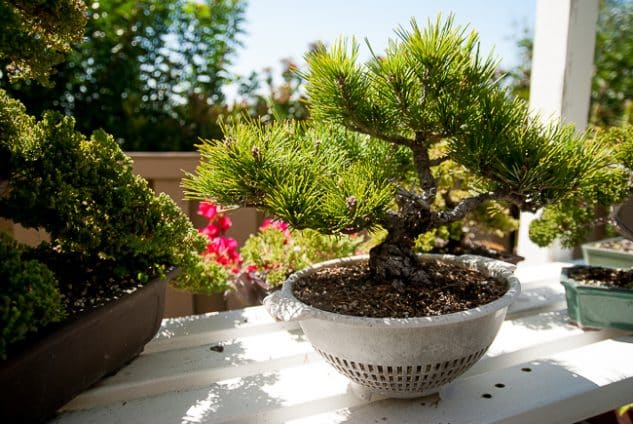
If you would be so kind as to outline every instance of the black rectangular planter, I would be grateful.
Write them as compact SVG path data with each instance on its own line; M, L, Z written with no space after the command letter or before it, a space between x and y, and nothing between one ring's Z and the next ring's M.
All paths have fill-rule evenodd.
M154 280L132 293L104 306L80 316L27 348L21 354L0 363L0 386L3 392L0 398L0 422L8 423L27 422L41 422L53 416L56 410L105 376L117 370L141 353L145 344L150 341L159 329L163 315L166 283L174 275L173 271L166 279Z

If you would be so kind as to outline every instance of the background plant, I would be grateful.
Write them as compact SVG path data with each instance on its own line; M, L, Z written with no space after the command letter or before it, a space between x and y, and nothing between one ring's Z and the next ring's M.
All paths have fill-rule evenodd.
M525 102L513 99L497 84L495 60L479 56L478 36L439 18L422 29L413 21L410 30L400 28L383 56L375 56L363 65L357 62L358 44L340 41L328 49L320 49L307 56L306 88L313 124L308 129L296 124L278 123L266 127L253 123L226 128L224 142L207 142L200 146L202 159L196 174L184 179L190 197L214 199L221 203L259 207L287 221L294 228L311 228L327 234L351 233L380 226L388 231L384 242L370 251L370 268L375 277L426 281L425 272L415 269L414 241L422 233L455 222L487 201L499 201L533 212L547 205L589 195L611 202L622 199L629 175L620 168L610 167L610 151L599 139L586 141L569 126L545 125L530 117ZM469 194L454 204L437 205L440 165L449 161L474 175L464 189ZM610 176L608 187L604 187L606 174Z
M205 240L192 226L189 220L167 195L155 196L145 180L132 173L131 161L122 151L113 138L102 131L95 131L89 139L76 130L74 119L55 112L45 112L40 120L27 114L24 105L0 88L0 216L27 227L45 229L51 240L34 247L22 246L4 236L0 237L0 313L2 333L0 357L5 357L12 346L52 323L81 311L102 305L144 284L151 278L164 275L171 266L182 266L205 271L198 253L204 248ZM0 38L0 57L10 59L16 64L26 64L12 75L17 79L37 75L42 81L56 61L49 53L31 51L42 37L53 37L63 46L72 39L64 23L40 22L50 34L42 35L37 27L33 30L26 28L24 22L39 22L40 17L65 12L70 20L85 11L79 3L52 1L33 9L17 1L2 10L2 19L13 16L22 36L35 38L35 42L16 46L11 35ZM207 284L204 280L194 280L204 272L185 272L181 273L181 285Z
M561 238L564 246L572 247L586 240L589 236L590 224L594 222L608 223L609 218L602 216L600 206L619 203L631 195L631 187L613 184L612 178L615 173L621 173L625 175L633 169L633 125L624 126L598 130L596 137L603 144L611 147L613 163L609 166L595 173L593 177L580 186L577 195L568 197L558 204L546 207L542 212L538 219L532 222L529 229L530 238L536 243L542 246L547 245L557 238Z
M591 92L589 122L600 138L622 153L630 146L627 125L633 124L633 80L630 76L633 63L633 41L629 35L633 28L633 3L629 0L606 0L600 2L600 6L596 34L596 41ZM600 195L588 193L589 198L570 200L558 206L546 209L539 220L532 223L530 229L531 238L538 244L543 246L549 244L555 237L556 232L569 235L565 244L570 247L590 238L602 238L606 234L615 235L616 231L608 224L608 211L601 205L609 204L609 200ZM529 94L531 60L533 47L532 35L525 29L518 43L521 59L520 65L508 72L507 83L514 94L527 99ZM592 235L587 229L587 223L596 220L600 224ZM618 160L625 166L632 169L624 154L618 153ZM612 193L612 201L622 195L617 193ZM609 181L605 181L605 187L609 187ZM622 129L609 129L622 126Z
M281 285L286 278L294 272L314 263L343 256L349 256L366 247L366 238L359 235L331 236L322 234L309 230L290 230L287 223L280 220L267 218L260 227L258 233L250 235L239 251L236 240L225 235L232 224L230 218L219 209L218 205L208 202L200 202L198 213L209 220L208 224L199 231L207 237L207 249L203 256L208 266L218 270L217 274L211 276L219 281L208 285L219 287L241 277L242 281L261 281L266 287L271 288ZM244 273L249 276L244 280Z
M46 85L52 67L62 62L72 43L81 41L86 23L85 6L81 0L8 0L0 3L0 26L2 30L0 37L0 63L6 72L5 78L15 81L23 79L33 79Z
M79 132L88 133L100 128L111 134L127 150L192 150L198 136L215 138L221 134L217 118L229 114L222 89L231 77L227 70L238 46L246 2L241 0L102 0L89 3L87 24L83 43L80 35L66 41L65 50L73 42L73 48L65 62L55 67L55 74L50 78L54 86L46 89L27 81L9 86L6 76L0 82L5 90L25 104L30 114L40 116L44 110L56 110L75 117ZM40 22L52 23L57 21L47 17ZM29 2L12 2L23 6ZM60 21L69 22L64 15ZM12 36L8 30L3 37ZM79 0L67 3L82 4ZM85 19L82 7L80 17ZM22 24L28 28L29 21Z
M596 42L594 60L594 72L592 78L591 101L589 121L593 126L601 127L618 126L626 123L633 124L633 78L631 74L633 67L633 39L629 36L633 30L633 2L629 0L602 0L600 4L596 33ZM517 43L521 60L519 65L507 72L507 80L513 93L525 99L529 96L533 45L531 32L524 29Z

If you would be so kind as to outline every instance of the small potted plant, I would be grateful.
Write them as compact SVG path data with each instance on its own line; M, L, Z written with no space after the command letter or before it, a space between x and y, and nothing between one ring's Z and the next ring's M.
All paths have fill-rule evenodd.
M183 183L190 198L213 199L221 204L257 207L288 222L292 228L309 228L327 234L346 234L381 228L387 232L381 243L371 249L369 255L322 262L294 274L264 304L278 318L300 320L303 330L317 351L333 366L352 380L354 389L363 396L376 393L393 397L413 397L432 393L461 374L485 353L502 322L507 308L521 289L510 264L481 257L415 254L415 241L420 235L459 220L486 202L494 201L532 212L550 204L599 198L604 203L620 202L628 182L628 172L610 165L610 149L598 139L585 139L568 126L544 124L530 116L526 103L511 98L497 83L495 60L480 56L477 34L454 25L452 17L419 27L413 20L410 29L400 28L383 55L358 64L358 44L339 41L329 49L321 48L307 55L308 70L303 74L312 121L307 125L289 122L267 125L249 122L226 127L224 139L200 144L201 162L194 175L187 176ZM470 174L462 196L449 202L438 194L438 183L446 170L456 167Z
M225 235L232 225L230 217L217 205L210 202L204 201L199 203L198 214L208 219L207 225L198 231L207 237L206 249L202 254L204 261L212 264L217 273L208 275L204 286L214 288L228 286L223 296L228 310L259 305L264 297L280 287L287 277L296 271L318 262L339 257L351 255L365 249L369 244L365 237L358 235L331 236L308 230L291 230L286 222L278 219L264 219L257 234L251 234L239 250L237 240Z
M27 114L23 105L0 89L0 217L26 227L46 230L50 239L36 246L22 245L5 234L0 234L0 383L6 389L0 399L0 417L3 422L38 422L47 419L61 406L104 376L115 371L140 353L159 328L163 314L165 286L177 267L187 268L178 278L180 285L193 285L212 268L200 261L199 253L206 243L173 201L165 195L155 196L146 181L132 173L131 161L121 150L113 138L99 130L89 138L75 131L73 118L50 112L37 119ZM3 3L0 8L8 36L0 40L0 56L12 77L34 78L44 82L51 66L61 60L69 42L80 40L85 16L84 4L74 0L58 0L43 6L19 8Z
M584 243L581 247L585 263L592 266L616 268L629 268L633 267L633 242L623 237L614 237L592 242Z
M631 268L631 253L627 251L632 242L629 238L633 236L633 202L629 194L625 192L626 200L615 208L610 221L624 237L606 239L598 242L584 244L582 250L587 264L563 268L561 275L561 282L565 288L568 313L571 321L583 328L616 328L628 330L633 329L633 274ZM544 244L551 240L552 235L568 228L579 228L588 205L581 202L569 202L562 207L554 206L545 210L540 220L536 221L530 229L535 240L539 243ZM597 137L613 147L613 166L623 170L633 170L633 128L629 126L601 130ZM580 241L583 233L576 230L576 237L572 237L571 241Z
M633 214L633 198L629 197L625 202L613 210L612 219L618 230L623 236L611 238L583 244L582 248L584 261L589 265L617 268L633 268L633 224L632 220ZM633 126L625 125L604 130L601 135L616 147L621 165L633 170Z

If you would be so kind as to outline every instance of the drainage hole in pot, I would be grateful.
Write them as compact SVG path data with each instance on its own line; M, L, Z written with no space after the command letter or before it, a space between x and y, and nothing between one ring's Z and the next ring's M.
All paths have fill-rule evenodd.
M528 367L523 367L525 368L521 368L521 371L526 372L531 372L532 370L532 369Z
M486 393L482 395L482 398L484 398L488 399L492 398L492 395L487 393Z
M504 388L505 386L506 385L502 383L499 383L495 384L495 387L500 388Z

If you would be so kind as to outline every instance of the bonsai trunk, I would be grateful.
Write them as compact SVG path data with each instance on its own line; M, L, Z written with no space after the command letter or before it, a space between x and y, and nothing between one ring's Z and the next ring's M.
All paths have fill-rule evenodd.
M420 267L418 258L413 249L416 237L432 228L432 213L421 207L415 200L400 197L398 202L400 207L399 213L389 215L383 224L388 232L386 239L379 245L371 249L369 253L369 265L372 276L375 280L392 281L397 285L409 282L428 283L429 279L425 271Z

